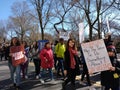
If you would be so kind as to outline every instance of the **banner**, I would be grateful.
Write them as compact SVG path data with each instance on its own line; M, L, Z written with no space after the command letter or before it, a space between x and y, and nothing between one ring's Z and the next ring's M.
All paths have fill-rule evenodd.
M10 48L10 52L12 55L12 62L13 66L16 66L20 64L25 62L25 58L23 52L24 54L24 46L13 46Z
M82 49L85 59L89 72L89 73L93 73L103 71L108 70L110 66L112 66L107 52L106 47L103 40L101 39L102 40L91 41L93 42L82 43L81 45Z
M65 32L60 32L59 34L59 38L63 38L66 42L70 37L70 35L71 31L67 31Z
M84 24L83 23L79 23L78 27L79 25L79 43L82 43L84 40Z

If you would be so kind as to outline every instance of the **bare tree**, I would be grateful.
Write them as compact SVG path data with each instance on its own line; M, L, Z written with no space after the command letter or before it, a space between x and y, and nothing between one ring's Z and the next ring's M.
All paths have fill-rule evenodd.
M100 33L101 33L100 30L100 15L104 13L106 11L113 5L114 1L114 0L110 2L109 0L110 3L108 7L107 5L107 7L103 9L102 7L103 3L106 4L104 3L109 2L107 1L105 2L106 1L102 2L102 0L93 0L95 1L90 0L86 0L80 1L82 0L78 1L80 0L76 0L76 7L81 8L81 11L82 9L85 13L87 22L89 26L89 37L92 41L93 29L95 29L96 22L97 23L98 23L97 27L96 30L97 28L99 38L101 38Z
M120 0L115 0L114 7L118 10L120 11Z
M12 8L11 6L12 14L14 15L10 16L11 21L13 22L12 26L14 29L14 30L18 36L19 38L20 36L21 40L22 42L25 37L25 34L30 30L32 29L33 25L34 18L29 14L30 12L30 10L26 2L24 1L22 2L17 2L13 3Z
M7 37L7 32L5 22L2 20L0 20L0 43L4 43L6 41Z
M6 23L7 32L7 36L11 39L12 37L16 36L16 34L14 30L14 26L13 21L9 18Z
M46 27L50 20L51 14L50 12L51 10L52 1L54 0L31 0L31 2L35 8L37 12L38 16L39 23L41 32L42 40L44 39L44 31ZM37 18L37 17L36 16L36 18Z
M68 19L67 15L71 9L72 9L74 5L74 1L72 0L58 0L60 1L54 0L54 6L53 4L54 8L53 6L54 10L53 13L54 19L54 23L53 24L54 28L58 34L59 32L58 26L60 28L61 25L61 29L64 30L65 30L64 25L66 22L64 21Z

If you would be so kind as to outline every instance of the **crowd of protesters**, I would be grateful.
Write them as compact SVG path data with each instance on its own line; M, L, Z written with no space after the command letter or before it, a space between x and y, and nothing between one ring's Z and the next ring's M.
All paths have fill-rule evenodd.
M84 81L84 78L86 74L87 84L89 86L93 85L92 84L90 80L90 76L81 47L79 49L81 53L80 57L79 57L77 48L75 42L75 40L71 39L69 39L65 46L64 39L60 37L59 41L55 41L54 45L52 45L50 41L47 41L44 46L42 50L39 50L38 42L36 40L32 45L28 45L26 41L22 41L21 43L17 37L13 37L10 44L0 45L0 58L2 62L4 56L5 61L6 60L8 60L8 64L10 72L11 79L15 88L20 89L21 78L26 79L30 78L29 77L28 72L29 61L32 61L28 58L30 57L32 60L34 64L35 68L35 77L36 79L40 79L40 83L44 84L45 82L46 73L48 72L49 73L49 77L51 81L54 81L54 73L56 74L57 78L62 77L64 81L62 85L63 90L67 90L66 87L66 85L70 82L71 82L72 90L76 90L75 87L75 79L77 75L80 75L80 68L79 66L81 65L83 69L81 77L80 83ZM103 86L103 90L109 90L110 88L113 90L119 90L119 78L120 68L119 70L120 65L117 59L115 47L112 40L111 39L111 35L107 35L109 36L105 39L104 40L108 53L110 60L112 64L112 67L110 67L110 70L104 71L101 72L101 85ZM13 55L12 49L16 48L18 46L23 46L24 48L24 50L22 50L22 53L24 57L24 61L23 62L16 65L14 64L13 59L14 58L15 59L16 58L15 55ZM89 40L85 41L88 42Z

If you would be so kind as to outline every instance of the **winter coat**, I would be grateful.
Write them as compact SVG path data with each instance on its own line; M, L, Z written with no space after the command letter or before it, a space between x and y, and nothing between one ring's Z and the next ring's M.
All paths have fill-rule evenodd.
M64 63L64 69L68 71L72 68L70 68L71 62L70 57L70 53L68 49L67 48L64 54L64 60L65 58ZM75 69L76 73L75 71L76 75L80 75L79 60L78 56L74 56L76 62Z
M65 46L63 43L61 46L61 43L58 43L55 47L55 53L58 58L64 58Z
M45 48L41 50L40 55L41 63L41 67L46 69L47 68L53 68L54 64L53 52L52 49L47 49Z

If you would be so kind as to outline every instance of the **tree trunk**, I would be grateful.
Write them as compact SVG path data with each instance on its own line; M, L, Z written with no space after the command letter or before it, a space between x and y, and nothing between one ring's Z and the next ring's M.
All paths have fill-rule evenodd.
M41 37L43 41L44 39L44 30L42 28L41 33Z
M101 25L99 18L98 21L98 39L101 39L101 26L100 23Z
M89 26L89 38L92 42L92 32L93 26Z

